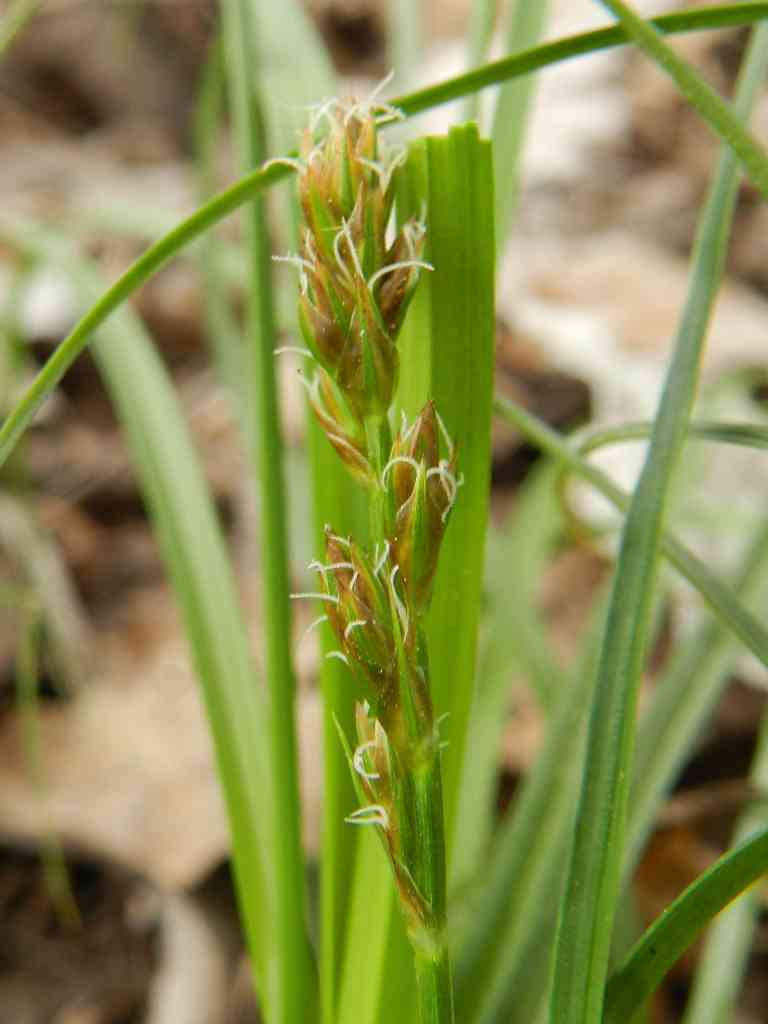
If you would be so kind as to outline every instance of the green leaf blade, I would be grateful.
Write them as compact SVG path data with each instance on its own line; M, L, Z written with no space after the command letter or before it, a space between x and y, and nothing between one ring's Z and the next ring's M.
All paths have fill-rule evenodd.
M427 139L429 183L429 252L436 269L429 282L431 309L431 384L429 392L457 448L459 469L464 479L442 547L427 631L437 714L449 713L442 732L448 744L443 761L447 843L450 855L455 836L458 793L474 685L484 552L490 485L490 434L495 336L493 171L490 144L479 139L475 125L453 129L446 139Z
M722 857L679 896L645 933L623 965L611 979L607 990L604 1024L625 1024L654 990L669 969L689 946L703 927L768 871L768 828L755 832L739 846Z

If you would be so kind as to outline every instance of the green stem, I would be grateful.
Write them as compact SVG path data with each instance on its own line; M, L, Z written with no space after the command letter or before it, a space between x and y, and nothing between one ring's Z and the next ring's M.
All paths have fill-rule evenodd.
M403 698L411 697L410 715L406 714L406 735L401 753L407 773L407 785L403 788L400 821L403 857L419 896L420 913L413 914L404 907L408 936L413 949L418 992L419 1024L454 1024L453 995L450 962L446 939L446 856L444 812L439 742L430 707L425 714L414 714L411 674L401 665Z
M435 750L433 736L426 741L432 746L433 753L426 765L415 773L413 784L415 833L416 847L414 854L414 878L431 911L429 926L421 940L412 941L417 982L420 1024L451 1024L454 1020L453 992L450 961L446 938L446 865L441 768L439 750Z
M447 948L444 944L432 957L416 950L414 959L417 983L419 1018L420 1024L447 1024L454 1021L454 1012L450 965Z

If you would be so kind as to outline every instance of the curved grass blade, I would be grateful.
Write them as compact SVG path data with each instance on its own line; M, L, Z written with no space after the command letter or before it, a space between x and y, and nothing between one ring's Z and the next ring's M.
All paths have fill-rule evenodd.
M472 94L493 85L572 58L626 44L631 39L621 25L564 38L494 62L437 84L397 98L393 102L409 117ZM652 19L650 23L661 33L674 34L704 29L753 24L768 17L768 2L747 2L679 12Z
M645 933L622 966L612 977L607 987L604 1020L605 1024L627 1024L658 985L666 973L708 923L730 903L768 872L768 827L753 834L738 847L724 855L677 898Z
M738 165L732 150L725 150L721 157L695 241L691 282L647 456L625 523L606 625L595 696L591 712L584 777L556 947L550 1018L552 1024L598 1024L601 1018L614 916L618 897L635 726L636 702L660 550L667 493L684 441L694 395L705 334L721 273L738 182ZM768 51L768 37L758 33L745 61L737 92L736 108L742 118L749 112L762 80Z
M697 557L673 537L666 533L662 540L662 550L666 558L696 589L712 610L742 641L759 660L768 667L768 633L757 618L745 609L730 589L719 581ZM600 470L579 457L561 435L519 406L500 396L495 396L494 407L496 414L515 427L538 447L559 461L569 472L573 472L589 483L621 511L627 511L629 496Z
M116 282L109 286L54 352L0 426L0 466L4 463L31 421L36 411L89 341L94 331L153 274L185 247L229 214L290 174L290 167L283 163L272 163L253 172L220 193L148 248ZM471 94L483 88L578 55L626 43L626 34L618 28L571 37L495 63L392 101L408 116ZM660 31L677 32L753 23L768 16L768 3L743 3L667 16L653 22Z
M758 424L735 422L694 422L689 423L688 434L689 439L709 441L761 449L768 448L768 428ZM581 455L586 455L602 447L623 442L647 440L652 428L652 421L642 421L622 424L618 426L590 431L584 436L580 437L578 449Z
M95 331L150 277L182 249L223 218L233 212L263 189L282 179L288 173L283 166L273 165L254 172L219 194L146 250L117 281L103 291L65 339L60 343L3 422L0 432L0 466L4 464L36 412L92 338ZM13 221L4 220L0 225L0 233L13 237L18 227Z
M640 17L623 0L597 0L620 21L629 38L674 80L680 91L719 137L737 154L754 182L768 199L768 153L746 129L728 105L690 65L669 46L655 27Z
M735 1018L738 989L745 971L760 908L759 893L752 889L722 913L711 926L699 961L683 1024L725 1024ZM736 828L734 843L737 845L766 824L765 796L768 791L768 714L764 714L750 775L750 786L756 797L755 802L742 815Z

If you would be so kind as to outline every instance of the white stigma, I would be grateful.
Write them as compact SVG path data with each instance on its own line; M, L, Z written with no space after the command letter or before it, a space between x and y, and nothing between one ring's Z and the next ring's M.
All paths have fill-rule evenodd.
M353 757L353 768L364 780L376 780L380 779L380 774L376 772L371 772L366 769L365 764L364 756L367 750L376 748L376 741L370 740L358 746L355 751Z
M402 268L416 268L434 271L433 265L425 261L417 259L407 259L409 260L397 261L381 268L371 275L367 283L368 290L371 290L376 282L383 277L388 274Z
M382 805L375 804L361 808L349 815L344 819L346 823L357 825L377 825L386 830L389 828L389 816L386 810Z
M344 639L348 640L350 635L353 630L359 628L363 627L367 624L367 620L361 619L352 621L345 627L344 634Z
M347 667L351 667L349 661L346 655L342 651L334 650L326 653L325 658L326 660L334 659L342 661Z

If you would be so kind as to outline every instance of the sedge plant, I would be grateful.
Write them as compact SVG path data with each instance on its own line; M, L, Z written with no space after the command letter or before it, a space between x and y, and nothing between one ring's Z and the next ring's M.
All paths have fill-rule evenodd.
M354 743L346 748L361 806L346 818L347 823L376 828L389 861L416 967L420 1020L425 1024L453 1021L452 991L446 929L446 867L439 722L434 713L424 620L429 608L442 540L462 479L457 473L455 448L432 400L427 402L410 425L404 415L393 434L393 412L399 368L397 338L421 272L433 268L421 258L426 226L415 218L408 219L390 242L386 236L394 199L393 173L398 157L387 156L378 139L378 125L398 112L373 100L366 103L328 104L319 109L318 122L328 121L326 136L319 144L308 129L297 165L299 197L303 218L301 255L291 258L300 272L299 322L308 353L317 365L308 386L310 404L325 435L371 507L368 541L340 535L331 523L326 526L324 561L312 562L324 611L316 623L329 622L339 648L328 653L348 666L358 687Z
M690 424L707 322L719 282L740 170L768 197L768 156L747 125L768 60L767 3L710 5L645 22L624 1L604 0L615 25L537 46L548 5L510 4L507 39L524 50L396 100L321 104L297 154L266 148L255 74L264 32L283 55L292 45L261 3L227 2L218 59L239 137L244 176L158 240L109 288L72 240L39 224L2 217L3 241L30 263L63 266L87 311L10 410L0 429L0 464L6 460L41 404L98 329L94 354L123 422L181 607L209 718L230 819L239 901L266 1024L380 1024L384 1021L585 1024L631 1021L693 935L768 868L767 824L758 805L741 821L736 846L680 896L623 957L618 942L624 886L664 796L714 706L738 650L745 647L768 666L768 633L759 613L768 575L766 530L752 536L745 567L733 581L720 580L669 528L668 495L683 446L691 440L767 446L760 424ZM519 157L533 74L553 63L631 41L665 71L725 145L692 254L690 288L657 416L603 440L651 436L646 465L634 494L627 494L586 460L581 449L510 401L492 398L493 253L515 211ZM267 674L272 692L257 686L226 548L171 384L127 298L150 276L231 212L254 201L245 247L249 269L248 355L224 356L258 465L270 577ZM262 195L293 172L297 175L300 217L298 318L306 356L316 493L323 551L312 567L317 584L297 595L318 602L325 646L326 828L319 946L310 948L293 751L289 600L282 567L287 538L278 508L281 450L273 375L274 314ZM537 577L559 540L557 476L575 473L627 516L613 584L593 609L591 626L573 670L559 666L534 603ZM490 594L498 593L478 657L479 575L485 534L491 405L496 415L516 427L547 459L502 541ZM531 679L545 722L544 744L511 809L496 823L492 802L509 664ZM635 708L639 678L664 586L662 559L697 590L705 607L699 634L674 657L644 716ZM405 160L384 146L389 123L494 85L504 88L493 129L497 168L473 129L412 143ZM664 39L666 33L755 24L733 104L716 94ZM686 1024L712 1020L712 1005L731 1013L754 915L745 911L714 936L719 977L698 979ZM485 58L493 5L477 0L472 53ZM305 42L310 38L298 4L283 0L286 26ZM403 980L403 949L415 965L416 997ZM419 5L399 5L398 23L416 25ZM411 42L394 47L411 66L419 60ZM234 319L216 315L232 339ZM368 524L346 512L364 506ZM6 44L22 23L4 25Z

